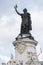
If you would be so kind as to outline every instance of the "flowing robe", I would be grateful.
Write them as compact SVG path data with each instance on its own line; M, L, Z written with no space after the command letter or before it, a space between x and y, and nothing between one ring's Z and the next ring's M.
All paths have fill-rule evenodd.
M22 21L21 26L21 34L28 34L31 29L32 31L31 21L30 14L28 13L24 14L21 14Z

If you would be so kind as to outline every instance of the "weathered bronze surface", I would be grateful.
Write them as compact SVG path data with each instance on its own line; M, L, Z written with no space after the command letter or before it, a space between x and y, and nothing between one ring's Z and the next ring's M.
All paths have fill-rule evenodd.
M24 13L19 13L17 9L17 5L14 7L16 12L17 12L17 14L21 16L22 19L21 28L20 34L28 34L31 29L32 31L31 20L30 13L28 13L26 8L24 9L23 10Z

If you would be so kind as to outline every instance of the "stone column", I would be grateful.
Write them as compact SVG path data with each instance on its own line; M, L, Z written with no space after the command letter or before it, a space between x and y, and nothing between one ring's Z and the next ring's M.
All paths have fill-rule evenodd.
M38 62L38 57L36 51L36 47L38 42L34 40L32 40L28 38L20 38L16 40L13 42L13 44L15 47L15 59L16 65L40 65L39 60Z

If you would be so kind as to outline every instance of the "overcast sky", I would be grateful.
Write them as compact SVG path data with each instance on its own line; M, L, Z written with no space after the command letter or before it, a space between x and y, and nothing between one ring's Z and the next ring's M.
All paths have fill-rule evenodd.
M33 37L34 35L35 40L38 41L37 49L37 53L40 52L40 48L42 48L42 53L39 57L39 60L43 60L43 0L0 0L0 60L1 58L0 62L2 62L3 60L3 62L8 60L10 56L11 52L15 57L14 45L13 47L12 43L20 32L21 22L21 17L16 13L14 7L16 3L18 6L18 11L21 13L23 13L23 10L22 12L23 8L27 8L28 12L31 14L32 26L32 31L31 32Z

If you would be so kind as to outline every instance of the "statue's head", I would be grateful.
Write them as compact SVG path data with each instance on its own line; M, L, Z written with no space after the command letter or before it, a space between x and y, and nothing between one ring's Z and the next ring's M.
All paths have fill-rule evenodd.
M28 11L27 10L25 7L23 10L24 13Z

